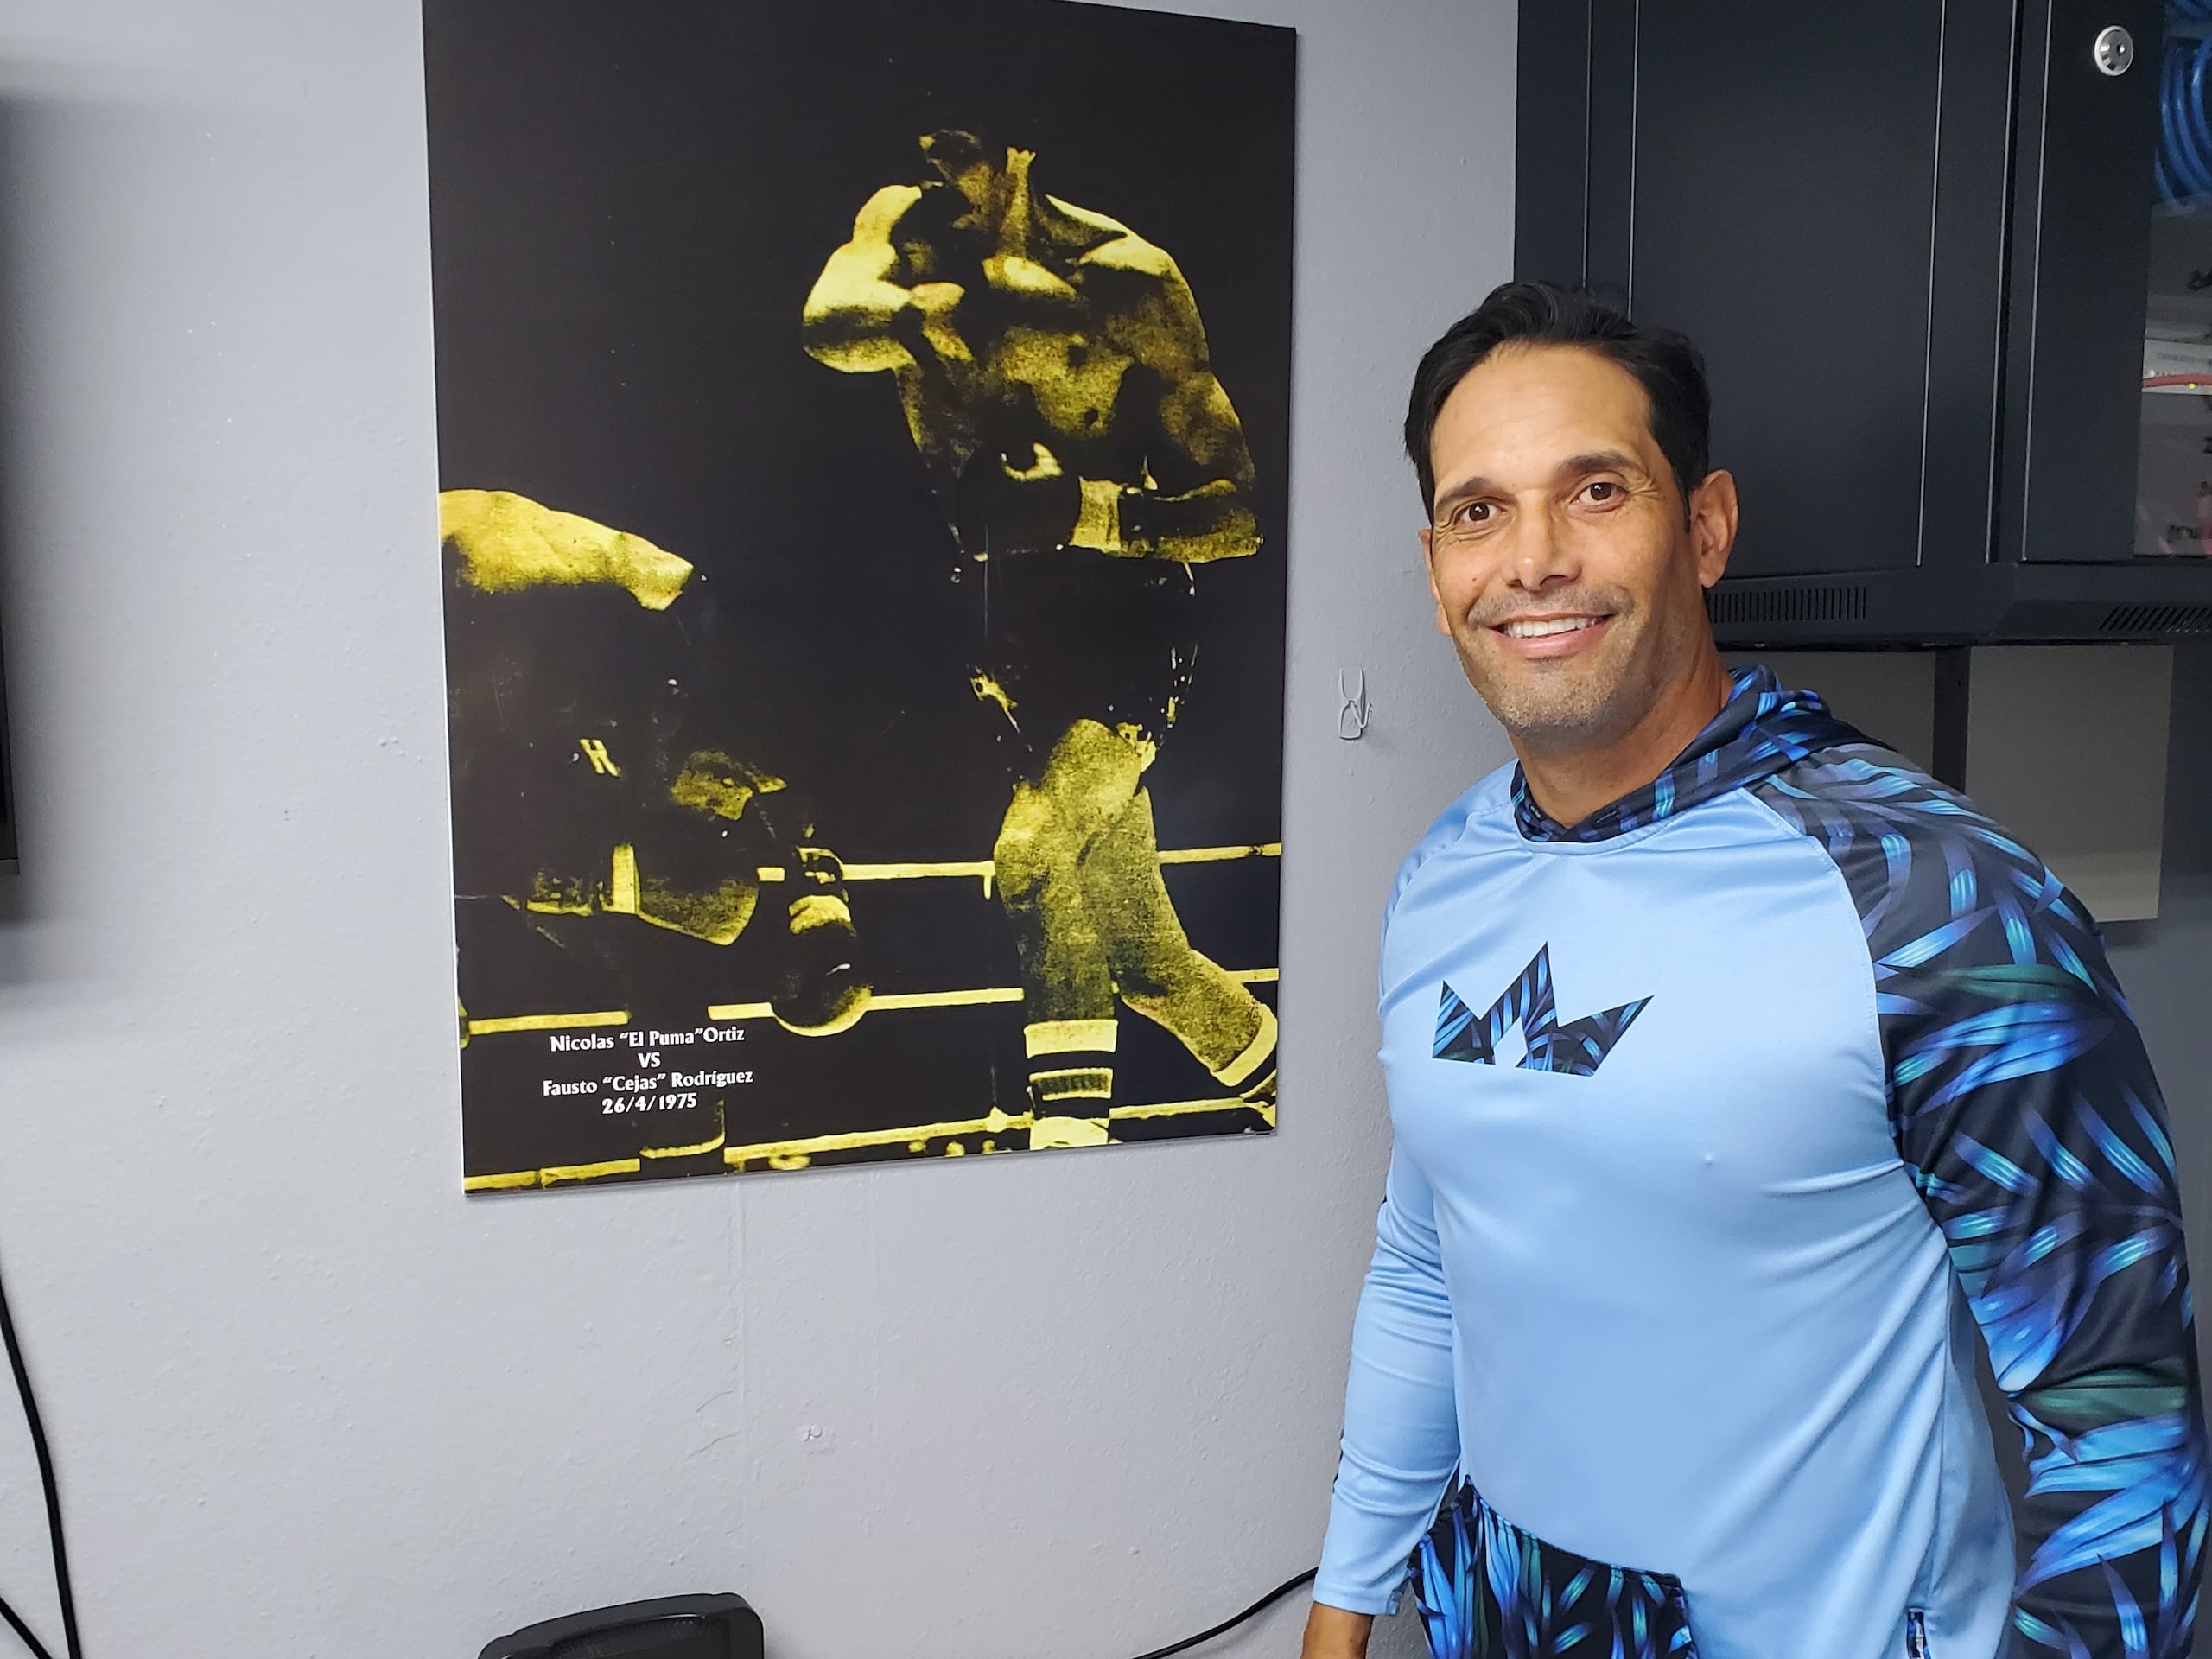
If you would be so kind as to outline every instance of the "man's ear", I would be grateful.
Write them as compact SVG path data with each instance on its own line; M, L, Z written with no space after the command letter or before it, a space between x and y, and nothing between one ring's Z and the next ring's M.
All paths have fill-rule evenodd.
M1724 576L1738 528L1738 498L1733 475L1722 469L1710 473L1690 497L1688 515L1690 537L1700 586L1709 589Z
M1438 631L1447 637L1451 637L1450 623L1437 582L1432 530L1425 525L1418 533L1423 553L1424 563L1435 609Z

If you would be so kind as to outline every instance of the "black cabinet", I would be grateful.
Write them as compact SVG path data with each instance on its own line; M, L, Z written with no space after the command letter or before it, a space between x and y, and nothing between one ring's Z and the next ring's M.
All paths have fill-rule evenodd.
M2017 481L2000 500L1998 546L2037 561L2121 561L2133 557L2142 404L2141 388L2164 26L2158 0L2050 0L2023 40L2007 352L2004 474ZM2110 29L2126 29L2133 60L2119 75L2100 67L2096 41Z
M1707 353L1715 397L1714 460L1738 475L1746 518L1731 575L1713 594L1714 619L1728 644L1774 645L2139 638L2212 626L2212 564L2198 536L2150 536L2144 527L2196 521L2195 478L2212 479L2212 399L2182 386L2145 388L2162 325L2157 289L2203 277L2202 317L2183 318L2171 353L2184 370L2202 356L2211 389L2212 241L2191 261L2211 219L2161 164L2161 87L2175 53L2196 50L2182 13L2212 0L2179 0L2171 43L2159 0L1856 0L1851 6L1778 7L1752 0L1522 0L1516 261L1519 274L1588 285L1695 338ZM2158 453L2183 484L2139 478L2139 460ZM2202 181L2212 202L2212 122ZM2212 481L2205 482L2203 527L2212 532Z

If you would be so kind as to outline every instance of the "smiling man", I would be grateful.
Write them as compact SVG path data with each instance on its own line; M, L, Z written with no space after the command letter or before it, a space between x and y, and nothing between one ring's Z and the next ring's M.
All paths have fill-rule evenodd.
M1387 912L1379 991L1395 1146L1354 1339L1343 1448L1306 1659L1351 1659L1410 1579L1438 1659L2160 1659L2189 1652L2207 1524L2207 1458L2172 1154L2158 1086L2090 917L2032 855L1967 803L1760 671L1725 671L1703 607L1738 528L1735 483L1707 465L1708 393L1695 349L1582 296L1524 283L1502 287L1433 346L1416 374L1406 437L1432 521L1421 536L1440 624L1518 757L1452 804L1402 865ZM2026 1447L2031 1481L2015 1531L1974 1378L1983 1345Z

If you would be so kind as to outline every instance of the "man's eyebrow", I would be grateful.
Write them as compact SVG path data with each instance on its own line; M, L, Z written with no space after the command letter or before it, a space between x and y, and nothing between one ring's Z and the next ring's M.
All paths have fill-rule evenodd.
M1562 480L1599 472L1614 471L1644 475L1648 470L1641 461L1630 454L1616 451L1600 451L1573 456L1562 461L1554 470L1554 478Z
M1449 509L1479 496L1494 492L1497 488L1492 480L1479 475L1454 481L1447 489L1440 490L1436 495L1433 512L1440 518L1445 516Z

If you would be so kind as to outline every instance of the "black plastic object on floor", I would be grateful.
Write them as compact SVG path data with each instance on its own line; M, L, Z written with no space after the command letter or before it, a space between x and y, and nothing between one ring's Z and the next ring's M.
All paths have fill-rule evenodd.
M483 1649L479 1659L762 1659L764 1649L762 1622L743 1599L732 1593L664 1598L601 1609L537 1624L493 1642Z

